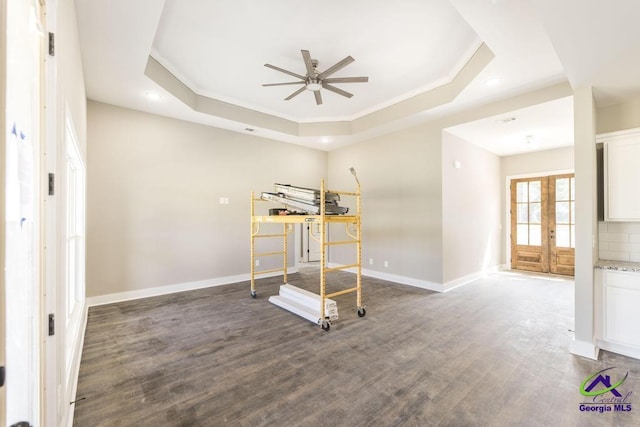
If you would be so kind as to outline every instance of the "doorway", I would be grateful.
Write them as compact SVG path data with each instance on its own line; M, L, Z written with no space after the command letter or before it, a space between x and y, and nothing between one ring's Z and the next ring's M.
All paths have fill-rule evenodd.
M511 268L521 270L574 276L575 248L575 182L574 173L550 176L514 179L510 182L511 202L510 212L511 220Z
M300 226L301 241L300 254L300 262L320 262L320 244L317 238L319 231L317 223L313 229L314 224L310 223L302 223Z

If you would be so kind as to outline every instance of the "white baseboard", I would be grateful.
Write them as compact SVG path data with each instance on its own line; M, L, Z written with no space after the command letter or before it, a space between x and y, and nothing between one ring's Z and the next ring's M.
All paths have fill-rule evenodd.
M598 360L599 352L599 348L591 342L582 341L574 339L571 343L570 347L570 351L572 354L587 358L594 360Z
M444 290L443 285L441 284L424 280L418 279L371 270L366 269L362 269L361 272L363 276L371 277L396 283L439 292L443 292ZM332 268L340 266L342 264L328 263L327 267ZM355 268L341 270L355 274L357 271Z
M453 289L470 283L487 276L489 274L504 270L507 265L501 264L503 265L498 265L483 271L479 271L450 281L443 284L443 292L447 292Z
M598 345L600 349L605 350L633 358L640 359L640 349L620 344L599 340L598 341Z
M439 292L443 292L444 290L443 285L438 283L419 279L387 273L366 269L362 269L362 274L365 276L371 277L396 283Z
M507 265L499 265L482 272L477 272L442 284L434 282L397 275L372 270L362 269L362 275L392 282L430 290L438 292L447 292L457 287L468 284L485 276L488 274L504 270ZM341 265L334 263L328 263L328 267L332 268ZM352 273L356 273L356 268L342 270Z
M119 302L162 295L205 288L236 283L250 280L250 274L242 274L240 275L230 276L176 284L123 292L91 297L87 298L86 303L88 307L114 303ZM281 273L275 272L276 273L264 274L259 275L259 279L283 275ZM286 274L290 274L298 272L298 268L289 268Z

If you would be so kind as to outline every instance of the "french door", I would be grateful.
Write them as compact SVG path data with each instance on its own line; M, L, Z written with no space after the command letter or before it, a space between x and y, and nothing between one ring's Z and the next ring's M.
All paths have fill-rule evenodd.
M517 179L511 180L511 269L567 275L574 275L575 245L575 181L573 173L551 176Z

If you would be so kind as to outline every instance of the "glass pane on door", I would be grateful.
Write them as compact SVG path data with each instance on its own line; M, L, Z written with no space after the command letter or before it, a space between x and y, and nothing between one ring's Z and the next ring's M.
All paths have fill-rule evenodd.
M575 180L573 177L569 178L560 178L556 179L555 194L555 218L556 226L555 235L556 233L555 244L556 247L575 248L575 238L574 234L575 228L575 200L574 202L575 192L574 186Z
M529 240L528 229L528 225L526 224L519 224L518 223L517 228L516 237L517 235L516 241L518 245L528 245Z
M542 238L542 188L541 181L526 181L516 183L516 219L517 223L516 228L516 244L521 245L527 245L540 246Z
M571 247L571 233L569 225L556 225L556 247Z
M541 241L542 234L541 231L541 225L537 224L531 224L529 227L529 245L536 246L540 246L542 242Z
M532 181L530 182L529 183L529 202L541 202L541 181Z
M526 182L518 182L517 185L517 202L520 203L524 202L528 202L528 183Z

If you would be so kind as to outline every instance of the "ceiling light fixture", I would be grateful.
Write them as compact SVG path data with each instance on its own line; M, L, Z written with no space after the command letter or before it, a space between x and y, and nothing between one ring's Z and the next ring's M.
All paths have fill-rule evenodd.
M156 101L160 99L161 98L159 94L157 92L149 91L150 92L146 92L146 97L151 100Z
M310 82L306 83L306 89L312 91L319 91L322 87L322 86L317 80L313 79L308 81Z
M500 77L492 77L485 82L485 84L487 87L491 87L499 85L502 81Z

